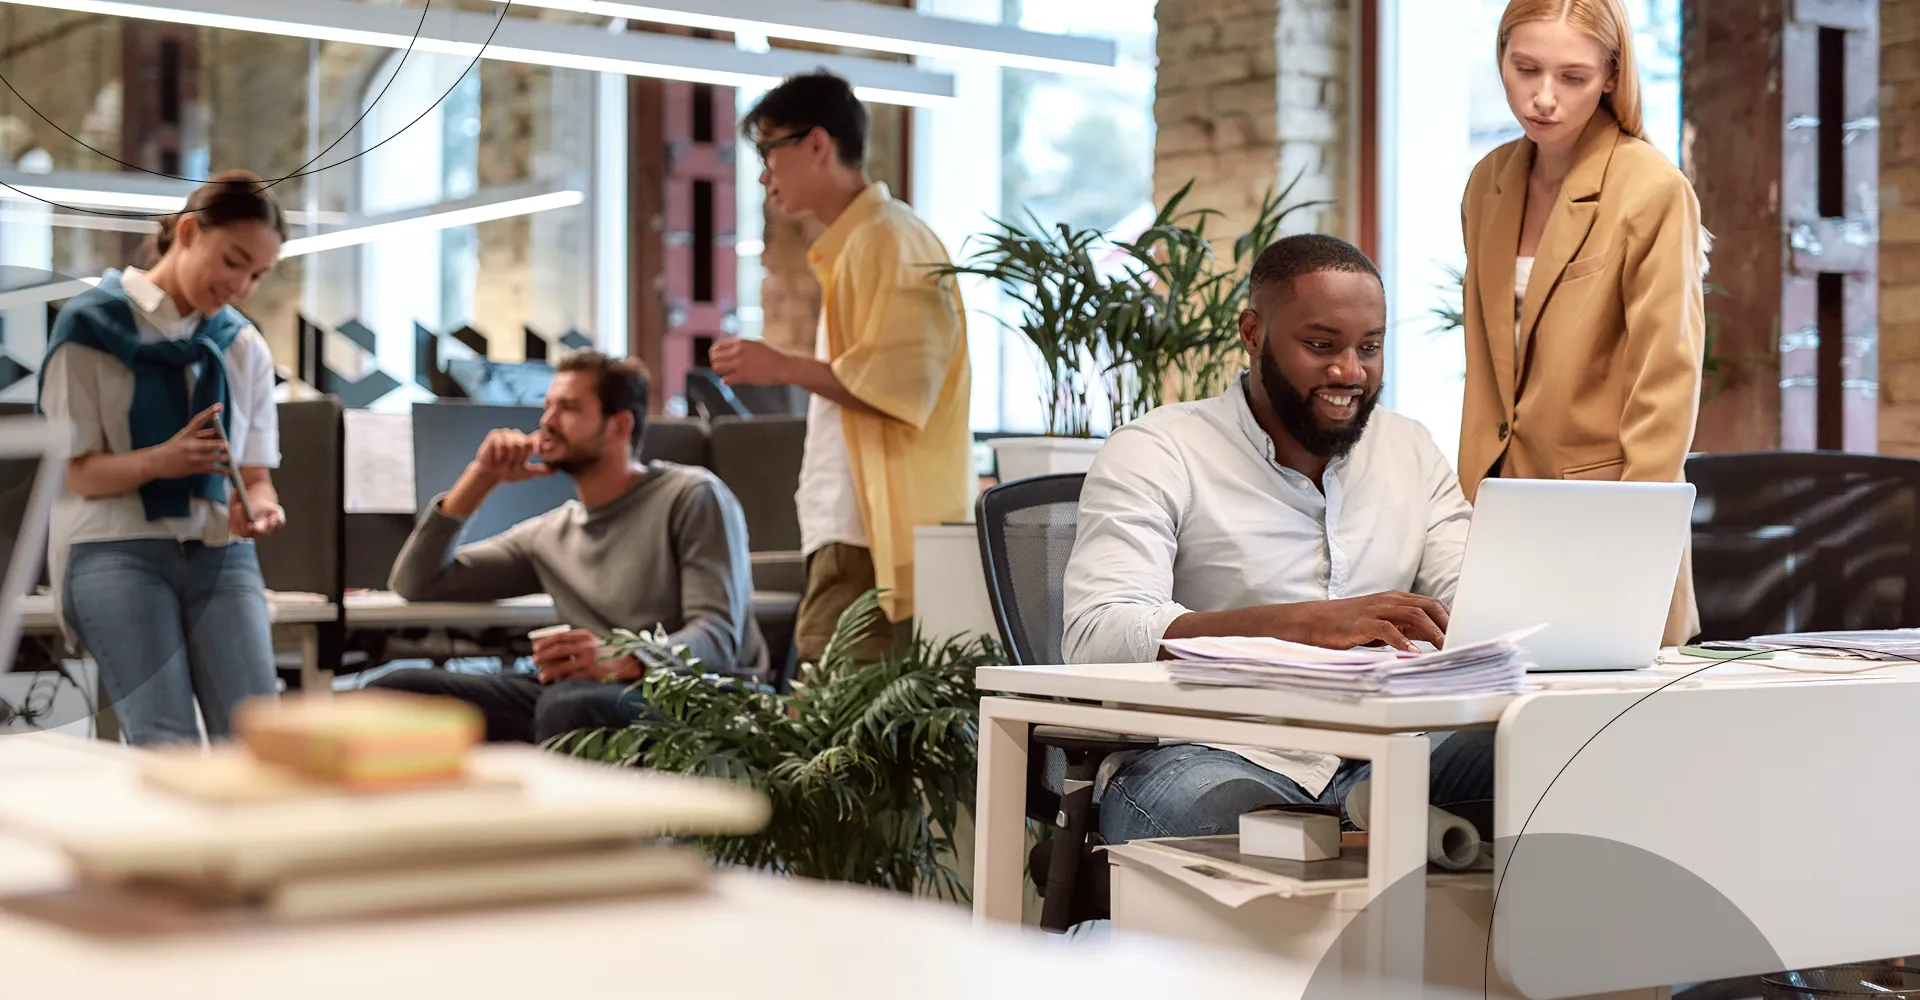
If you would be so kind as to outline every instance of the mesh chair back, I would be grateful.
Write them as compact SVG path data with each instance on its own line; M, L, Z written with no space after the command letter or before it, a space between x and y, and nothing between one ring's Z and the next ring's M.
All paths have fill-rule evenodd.
M1687 461L1686 476L1697 488L1692 535L1695 585L1700 608L1703 640L1734 639L1781 632L1920 627L1920 461L1873 455L1780 452L1694 456Z
M1075 473L1034 477L996 485L981 494L976 517L989 596L1007 655L1015 664L1057 664L1063 662L1064 576L1076 537L1079 496L1084 475Z

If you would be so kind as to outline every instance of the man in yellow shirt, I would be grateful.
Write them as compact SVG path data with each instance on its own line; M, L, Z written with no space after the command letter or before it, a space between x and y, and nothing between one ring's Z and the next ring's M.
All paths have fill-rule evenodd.
M823 71L791 77L769 92L744 119L742 131L755 144L764 165L761 180L773 205L786 215L813 215L828 227L809 249L809 263L824 293L814 354L789 352L757 340L727 340L712 347L711 365L731 385L793 384L812 393L797 505L809 580L796 621L795 647L801 662L818 662L840 614L863 592L878 587L897 642L913 614L913 527L964 520L974 492L969 415L970 377L963 304L953 280L933 272L949 255L933 232L864 171L868 116L846 81Z

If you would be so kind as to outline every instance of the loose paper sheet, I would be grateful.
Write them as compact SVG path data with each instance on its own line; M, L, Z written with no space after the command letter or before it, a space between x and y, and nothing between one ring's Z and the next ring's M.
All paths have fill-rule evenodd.
M415 492L411 415L350 409L345 411L345 510L351 513L390 513L413 514L415 510Z

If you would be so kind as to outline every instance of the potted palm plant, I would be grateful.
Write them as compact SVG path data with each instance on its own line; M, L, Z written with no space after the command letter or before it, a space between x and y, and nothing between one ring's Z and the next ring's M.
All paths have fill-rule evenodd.
M995 219L995 230L975 237L980 246L965 263L941 268L943 274L968 274L993 280L1021 309L1017 319L1008 324L1036 348L1042 372L1043 437L992 439L1002 480L1063 471L1083 471L1100 443L1093 438L1093 380L1089 376L1103 348L1102 335L1114 309L1116 283L1102 275L1094 260L1094 250L1105 242L1100 231L1061 224L1047 227L1029 213L1029 225Z
M1219 256L1207 226L1222 213L1209 209L1182 210L1193 185L1191 181L1172 196L1157 215L1154 224L1133 241L1118 244L1130 262L1128 286L1132 307L1116 307L1118 322L1108 325L1106 354L1112 367L1107 379L1115 426L1144 414L1171 399L1190 400L1218 395L1242 365L1238 318L1248 303L1252 263L1277 236L1286 219L1296 212L1331 204L1325 200L1289 202L1304 174L1304 170L1278 191L1268 190L1249 228L1234 239L1229 257Z
M617 633L603 655L634 654L651 669L637 685L648 711L624 729L582 731L555 740L552 747L585 759L723 778L766 793L773 807L769 824L755 835L706 838L702 845L717 862L812 878L858 883L957 900L968 899L966 875L956 869L956 837L974 800L977 766L978 698L972 678L978 666L1004 662L991 638L933 640L917 635L910 647L874 663L856 662L852 652L885 625L877 591L870 591L843 614L819 664L806 666L788 696L745 680L702 675L684 650L666 649L664 634Z
M968 274L992 280L1021 308L1013 326L1036 348L1042 368L1046 429L1044 437L994 439L1002 480L1054 472L1086 471L1101 442L1094 437L1094 393L1103 395L1114 427L1144 414L1170 398L1191 399L1216 394L1238 368L1238 315L1245 306L1251 261L1273 240L1288 215L1326 202L1287 203L1302 176L1298 175L1283 188L1266 196L1251 227L1234 240L1230 258L1217 254L1207 227L1218 211L1184 208L1193 186L1191 181L1169 199L1146 230L1132 241L1113 241L1099 231L1059 224L1049 227L1030 216L1027 225L995 220L995 230L974 238L980 247L962 263L941 268L943 274ZM1117 256L1118 266L1100 267L1099 259Z

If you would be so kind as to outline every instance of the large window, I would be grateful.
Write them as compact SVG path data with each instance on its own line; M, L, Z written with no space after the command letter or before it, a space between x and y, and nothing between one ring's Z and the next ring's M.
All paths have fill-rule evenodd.
M8 52L10 89L0 93L0 169L18 186L27 175L47 173L57 206L0 190L0 265L17 279L43 267L74 276L141 262L137 249L159 212L213 169L245 167L271 179L297 238L341 232L369 218L406 224L285 261L243 306L287 374L316 355L302 349L307 331L326 330L323 383L346 399L396 408L426 393L415 385L415 328L442 334L468 325L482 333L489 356L504 361L591 343L622 352L626 341L625 77L467 57L105 16L75 17L71 11L0 3L0 48ZM44 345L45 303L11 295L0 328L0 400L31 399ZM370 349L363 348L351 322L374 333ZM486 219L447 215L454 208L475 209ZM137 66L154 71L122 79Z
M1438 312L1459 308L1461 292L1452 275L1465 265L1459 203L1472 167L1488 152L1522 134L1506 105L1495 59L1496 30L1506 0L1467 0L1439 4L1426 0L1384 0L1380 63L1383 101L1381 162L1382 262L1388 292L1390 323L1386 405L1426 424L1450 458L1457 449L1464 374L1464 341L1460 329L1447 329ZM1679 0L1628 0L1642 80L1646 127L1653 144L1677 163L1680 141Z
M969 237L990 227L994 218L1024 218L1029 211L1043 223L1095 227L1123 237L1136 236L1152 220L1153 108L1156 28L1152 0L920 0L921 11L941 16L1010 23L1033 31L1098 34L1118 43L1117 69L1097 75L1064 75L970 63L926 63L955 76L957 104L918 112L914 124L914 206L957 258L970 253ZM1039 431L1044 425L1037 354L1019 333L1002 323L1015 317L1002 295L983 283L962 281L968 308L973 387L972 422L976 430Z
M367 116L360 129L364 154L359 160L362 211L368 216L403 211L473 194L477 188L480 123L480 71L469 59L412 52L394 55L370 80L361 102ZM439 334L471 322L479 255L473 226L393 235L361 247L359 321L375 333L379 368L407 385L414 375L414 324Z

